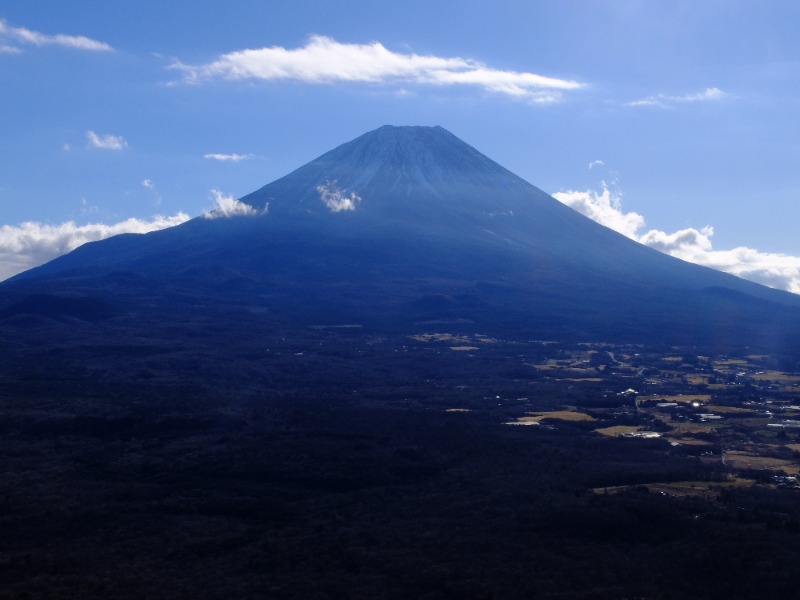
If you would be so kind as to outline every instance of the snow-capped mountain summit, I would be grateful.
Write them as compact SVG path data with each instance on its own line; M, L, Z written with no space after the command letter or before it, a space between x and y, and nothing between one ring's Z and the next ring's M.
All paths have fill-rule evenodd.
M800 298L660 254L583 217L477 151L441 127L384 127L344 144L241 199L256 215L214 219L198 218L177 227L144 235L125 235L90 244L0 285L0 305L19 306L6 314L25 312L25 294L88 296L118 307L118 318L151 305L160 311L181 310L181 318L201 318L202 306L228 307L269 321L270 316L302 326L331 321L409 330L431 321L472 323L476 329L510 335L682 343L792 345L800 332Z
M342 145L282 178L241 199L257 208L290 196L305 210L320 209L319 198L313 188L308 190L308 182L335 182L340 189L350 191L379 205L389 202L406 202L415 197L426 197L430 200L439 199L439 210L450 199L472 188L490 191L513 188L523 189L533 187L440 127L402 127L384 126ZM298 206L290 204L289 210ZM493 204L486 202L488 208Z
M560 228L575 220L574 214L549 196L488 158L441 127L404 127L384 126L340 146L282 178L240 199L258 210L267 209L274 218L332 214L346 214L361 227L398 229L406 225L416 230L441 228L441 234L454 228L464 235L472 228L509 235L515 242L523 242L530 237L526 220L557 220ZM521 223L505 226L513 217Z

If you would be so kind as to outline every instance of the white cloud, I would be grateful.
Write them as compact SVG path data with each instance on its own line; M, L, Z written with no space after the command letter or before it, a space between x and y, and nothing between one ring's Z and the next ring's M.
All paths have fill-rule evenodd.
M598 160L593 161L589 163L588 168L591 170L593 167L598 166L604 166L605 164L603 160Z
M742 246L729 250L714 250L711 238L714 233L713 227L707 226L700 229L689 228L670 233L654 229L639 234L645 223L644 217L634 212L623 212L619 194L612 193L603 182L601 192L589 190L584 192L576 191L558 192L552 195L558 200L590 218L638 242L680 259L732 274L768 286L800 294L800 257L776 253L768 253Z
M662 108L667 108L676 104L716 101L720 100L729 96L729 94L716 87L709 87L700 92L691 94L679 95L668 95L660 94L644 98L626 103L626 106L636 107L651 106Z
M31 44L36 46L55 45L69 48L92 51L112 51L113 49L110 45L84 36L80 36L61 34L49 35L23 28L9 26L4 20L0 20L0 40L3 40L25 44ZM4 48L0 53L17 53L21 50L14 46L3 44L0 48Z
M233 80L255 79L264 81L289 80L317 84L330 84L339 82L400 85L421 84L444 86L470 86L527 100L533 103L551 103L561 100L563 91L581 89L584 85L576 81L553 78L532 73L495 69L472 59L400 53L389 50L380 43L360 44L341 43L328 37L315 35L302 48L290 49L278 46L256 49L247 49L224 54L211 63L197 66L174 63L172 67L183 72L185 81L196 83L214 79Z
M120 151L127 147L127 141L122 137L108 134L101 137L90 129L86 134L89 148L92 148L110 150Z
M5 225L0 227L0 281L23 271L39 265L71 251L85 243L104 239L114 235L125 233L145 233L177 225L189 219L188 215L181 212L172 216L154 216L150 221L132 218L113 224L92 223L80 226L73 221L53 225L36 222L27 222L14 226Z
M154 182L150 179L144 179L141 183L141 184L144 188L148 190L153 191L157 188Z
M634 212L623 212L621 205L621 194L612 192L603 181L602 186L602 192L598 193L591 190L583 192L577 191L557 192L553 194L556 199L595 221L604 225L632 239L636 239L636 233L645 223L644 217Z
M242 202L231 196L226 195L218 189L212 189L211 193L216 204L216 208L204 213L203 217L207 219L224 218L239 216L251 216L264 215L268 213L268 205L261 211L250 205Z
M22 50L14 46L6 44L0 44L0 54L21 54Z
M215 160L223 162L238 162L254 158L254 154L228 154L214 153L204 154L204 159Z
M351 192L347 197L346 192L336 187L336 180L317 186L317 190L320 195L321 200L331 212L351 211L355 211L362 199L355 192Z
M710 87L698 93L674 97L673 100L677 102L699 102L720 100L728 95L717 87Z

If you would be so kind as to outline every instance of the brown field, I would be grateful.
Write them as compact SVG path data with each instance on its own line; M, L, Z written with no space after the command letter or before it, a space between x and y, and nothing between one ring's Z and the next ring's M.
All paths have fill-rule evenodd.
M800 464L782 459L755 455L749 453L734 451L728 451L725 456L725 463L735 468L763 469L764 470L782 470L788 473L797 474L800 470Z
M633 426L617 425L619 426L614 426L597 429L596 428L595 432L605 436L614 437L627 433L634 433L640 431L640 428L637 426Z
M536 364L532 365L534 369L541 370L551 370L564 368L565 367L554 360L549 360L543 364Z
M753 374L751 377L756 380L763 381L769 381L785 383L800 383L800 375L793 374L789 374L779 371L765 371L765 372Z
M741 359L729 359L725 360L719 360L714 362L715 366L744 366L749 364L748 361Z
M596 419L584 413L563 410L561 411L552 411L540 413L531 413L527 416L518 418L517 421L522 422L540 422L545 419L555 419L567 421L595 421Z
M666 395L662 396L656 396L648 397L648 400L656 399L660 401L668 402L687 403L695 402L696 401L702 403L709 403L711 400L711 394L696 394L694 395L688 394L686 395L674 395L670 396Z
M696 374L688 374L683 377L689 385L708 385L709 380L711 376L710 375Z
M687 384L698 386L706 386L710 390L718 390L727 388L725 383L709 383L711 375L699 374L688 374L683 376Z
M749 479L735 478L729 481L720 482L694 481L643 484L650 492L659 493L663 493L667 495L676 497L699 496L716 496L720 489L734 487L750 487L755 485L755 481ZM596 494L612 494L622 492L637 486L617 486L613 487L607 487L593 488L592 491Z
M714 422L699 423L685 422L680 422L678 423L670 423L671 429L670 433L674 435L704 433L710 433L715 429L719 427L720 423Z
M785 447L790 449L796 452L800 452L800 444L787 444Z
M750 409L744 408L726 406L714 405L708 405L704 408L706 408L710 411L717 413L724 414L751 414L756 411Z
M557 374L564 375L563 379L578 378L585 379L589 376L597 375L597 371L593 368L580 368L562 365L553 365L547 364L545 365L533 365L533 368L539 371L559 372Z
M665 437L666 440L672 443L677 443L682 445L699 446L709 446L713 445L713 442L696 438L684 437Z

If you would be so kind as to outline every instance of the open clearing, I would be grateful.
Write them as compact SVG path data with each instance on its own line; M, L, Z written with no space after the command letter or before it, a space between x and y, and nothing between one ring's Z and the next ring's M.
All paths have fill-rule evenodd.
M707 405L707 409L716 413L733 415L734 414L747 414L749 415L755 413L756 411L750 409L737 407L714 405Z
M666 402L687 403L698 402L702 404L709 403L711 400L711 394L695 394L693 395L664 395L662 396L658 395L646 398L649 400L656 399L660 401Z
M717 495L721 489L736 487L752 487L756 482L750 479L734 478L733 480L720 482L698 481L689 481L662 483L651 483L638 486L622 486L593 488L593 492L597 494L613 494L622 492L635 487L645 487L648 491L675 497L712 497Z
M782 459L763 456L757 456L749 453L737 451L730 451L725 454L725 464L738 469L780 470L793 474L798 474L800 471L800 464Z
M567 421L595 421L596 419L587 414L578 412L568 411L549 411L551 412L537 413L533 413L523 417L521 417L516 421L523 423L527 422L531 423L535 422L538 423L545 419L555 419Z
M676 443L681 445L698 446L712 446L713 442L706 440L696 438L684 437L665 437L665 439L671 443Z
M768 381L784 383L790 383L795 384L800 383L800 375L790 374L780 371L763 371L765 372L756 373L751 376L753 379L761 381Z
M618 425L620 426L614 426L597 429L594 431L602 435L613 437L622 435L628 433L635 433L640 431L640 427L636 426Z
M709 433L713 432L714 429L719 427L721 423L715 422L698 423L688 422L680 422L676 423L670 423L671 428L670 433L674 435L686 434Z

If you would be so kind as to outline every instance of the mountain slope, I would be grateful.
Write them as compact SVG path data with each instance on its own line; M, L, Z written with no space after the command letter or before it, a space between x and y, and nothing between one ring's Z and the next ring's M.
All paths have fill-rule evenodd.
M276 318L292 326L352 322L407 332L429 321L470 322L474 328L500 335L650 342L764 346L785 349L793 346L800 321L800 298L659 254L585 218L508 171L440 127L385 127L358 137L240 200L264 215L250 217L198 218L177 227L144 235L126 235L86 245L72 253L20 275L0 287L6 305L32 294L68 292L118 304L121 312L145 305L157 307L161 318L177 305L186 319L186 307L212 306L251 311L254 320Z

